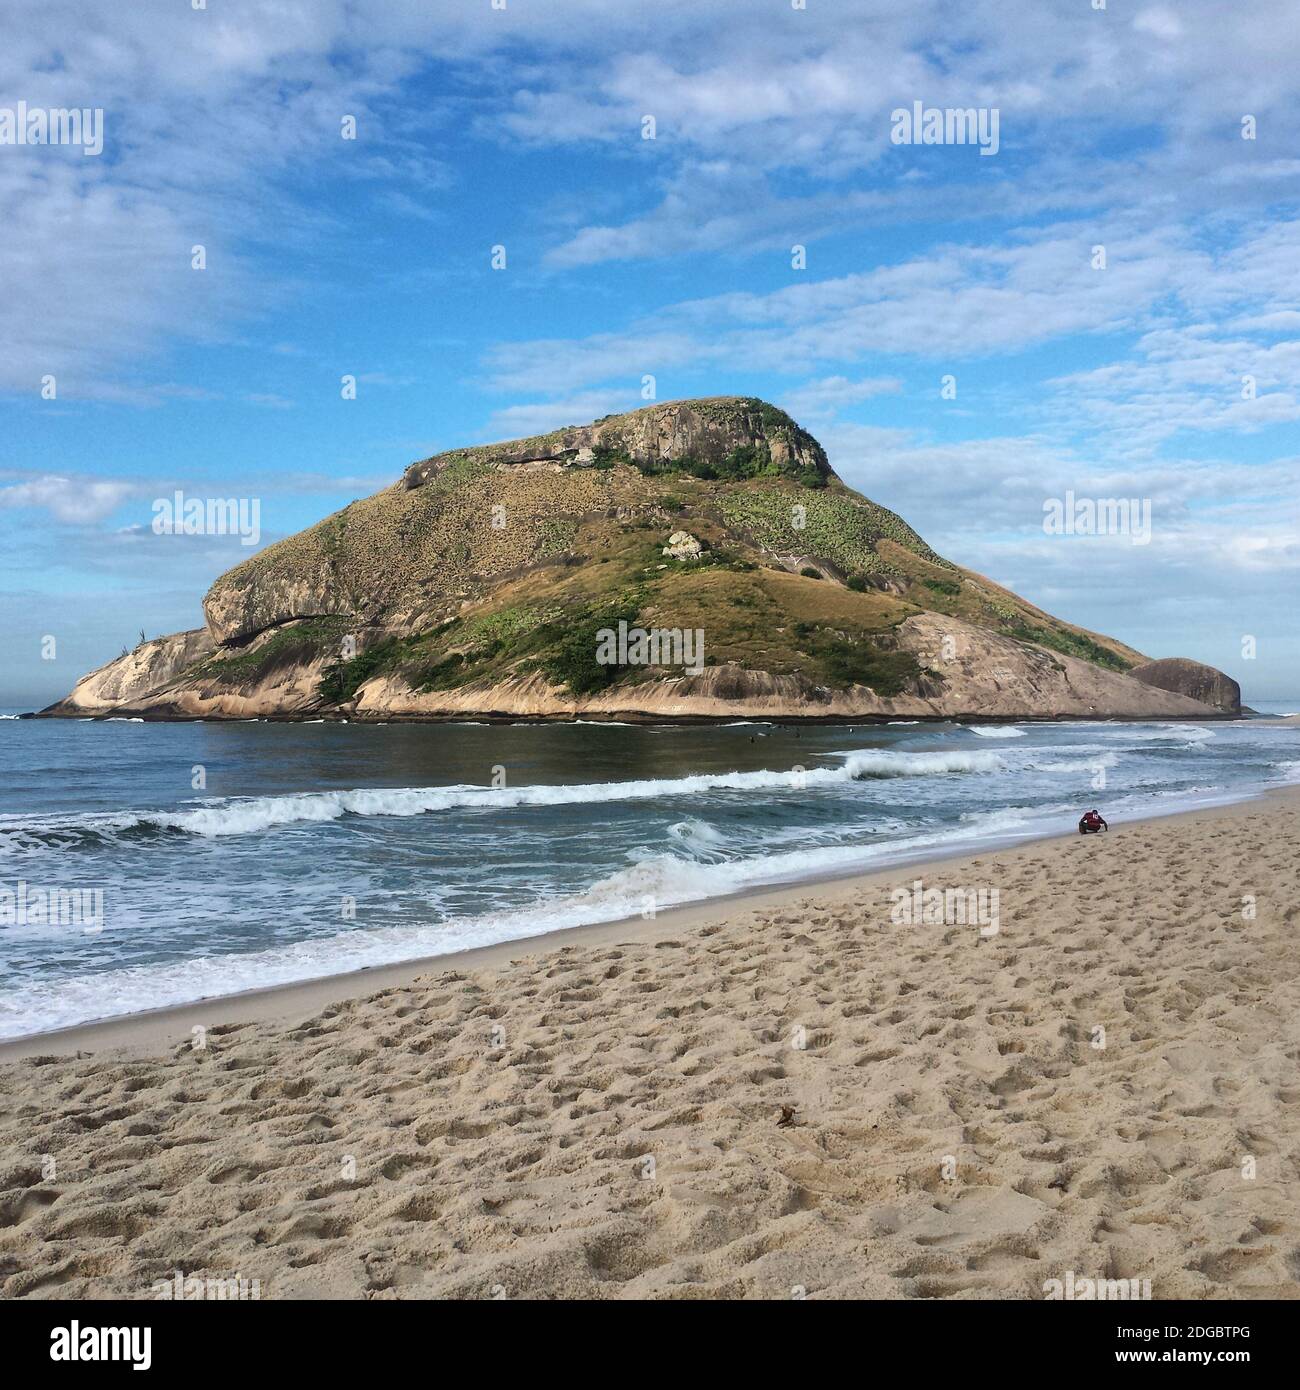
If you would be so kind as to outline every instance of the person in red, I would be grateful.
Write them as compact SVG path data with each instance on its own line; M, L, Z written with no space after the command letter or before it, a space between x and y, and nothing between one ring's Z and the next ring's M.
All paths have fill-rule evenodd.
M1086 813L1079 822L1079 834L1096 833L1100 831L1108 830L1108 824L1100 815L1095 808Z

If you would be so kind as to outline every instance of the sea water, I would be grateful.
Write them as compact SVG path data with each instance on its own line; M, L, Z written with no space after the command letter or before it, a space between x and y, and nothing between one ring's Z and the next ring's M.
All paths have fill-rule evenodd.
M741 721L724 726L208 722L180 723L0 719L0 1036L20 1036L76 1023L658 911L762 886L828 877L1071 830L1081 812L1096 805L1111 822L1242 798L1300 777L1300 729L1252 721L953 725L942 723L799 727ZM43 893L51 905L99 893L100 921L30 909Z

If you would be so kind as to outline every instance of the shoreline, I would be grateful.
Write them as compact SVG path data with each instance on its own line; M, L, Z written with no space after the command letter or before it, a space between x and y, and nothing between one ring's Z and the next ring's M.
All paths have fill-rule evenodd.
M1105 723L1126 724L1226 722L1295 717L1261 715L1244 707L1239 713L1223 711L1189 715L1059 714L984 714L972 711L937 714L916 712L905 717L896 714L826 715L766 712L670 715L640 711L582 711L555 715L491 712L348 714L325 711L265 714L253 716L212 713L200 715L139 711L124 713L48 708L18 714L19 719L65 719L80 722L203 723L330 723L381 726L391 724L447 724L524 725L607 724L637 726L724 727L740 723L836 727L883 726L902 723L935 724L1034 724Z
M1299 786L1258 798L932 862L920 902L911 866L696 906L644 922L588 928L328 984L337 1001L299 988L155 1016L133 1040L83 1030L71 1040L106 1050L54 1056L48 1041L0 1067L5 1253L0 1298L147 1300L180 1269L202 1280L256 1279L261 1300L646 1299L1043 1299L1070 1277L1127 1285L1156 1300L1300 1299L1295 1154L1300 1148Z
M0 1064L33 1057L67 1056L121 1049L147 1053L188 1041L194 1027L210 1028L230 1024L295 1023L337 1003L365 998L376 992L407 986L424 977L463 970L491 970L576 947L653 943L743 912L773 911L821 893L874 889L905 874L1016 855L1017 851L1080 838L1075 831L1062 831L952 850L908 856L872 869L755 887L662 909L654 919L626 918L563 928L483 946L203 998L156 1009L97 1019L56 1029L0 1040ZM1163 821L1217 817L1274 800L1300 800L1300 786L1266 786L1234 799L1119 821L1107 833L1107 839Z

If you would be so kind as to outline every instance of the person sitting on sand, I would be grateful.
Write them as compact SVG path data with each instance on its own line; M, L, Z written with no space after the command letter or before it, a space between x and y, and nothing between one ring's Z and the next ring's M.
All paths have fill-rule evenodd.
M1108 824L1100 815L1098 810L1094 808L1086 813L1079 822L1079 834L1095 833L1108 829Z

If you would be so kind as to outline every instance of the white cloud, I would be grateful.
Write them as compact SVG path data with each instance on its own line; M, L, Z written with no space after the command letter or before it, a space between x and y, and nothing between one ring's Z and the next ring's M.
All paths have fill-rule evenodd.
M1139 32L1151 34L1164 40L1173 40L1181 37L1185 29L1175 13L1165 6L1151 6L1137 13L1133 20L1133 28Z
M59 523L88 524L101 521L113 513L126 500L139 492L138 486L129 482L100 480L91 478L46 475L0 488L0 508L15 510L30 509L48 511Z
M566 426L586 424L607 414L620 413L645 404L632 389L621 391L583 393L558 400L506 407L493 413L484 434L490 442L528 437Z
M806 382L781 396L780 404L799 420L831 417L843 407L861 403L880 395L899 393L902 384L897 377L872 377L853 380L843 376L831 376Z
M297 201L285 176L314 159L324 178L373 184L408 215L437 215L430 201L451 176L429 126L427 102L402 100L431 59L453 66L459 80L435 93L441 118L454 111L490 139L548 147L592 141L644 160L630 193L651 202L622 221L583 224L551 248L551 264L567 267L709 249L743 254L882 215L976 216L983 210L1078 209L1081 196L1156 207L1232 176L1241 206L1300 188L1300 171L1279 166L1278 135L1300 125L1300 31L1283 0L1240 5L1226 24L1217 0L1146 6L1132 20L1085 5L1028 8L1009 25L1000 0L924 0L888 11L862 0L745 15L724 0L659 0L651 25L634 8L596 0L567 0L564 8L347 0L226 0L198 12L185 5L98 7L85 0L49 0L38 23L10 22L0 63L0 89L31 102L103 106L109 147L98 161L63 150L9 151L0 163L0 205L7 227L0 253L0 387L27 393L46 371L60 376L64 394L147 399L138 369L177 340L218 339L269 299L257 248L268 228L324 236L329 218ZM917 98L933 104L998 105L1007 146L1021 157L1000 163L994 182L952 163L941 180L916 176L933 165L888 145L889 109ZM994 288L958 307L957 333L1004 317ZM1237 137L1242 112L1258 117L1262 138L1252 146ZM340 114L357 116L359 140L339 140ZM190 246L208 247L209 270L189 270ZM659 139L640 141L642 115L656 115ZM769 181L787 171L799 176L797 194ZM845 184L866 169L880 177L871 187ZM1125 149L1122 132L1159 132Z
M925 364L936 374L1015 355L1056 340L1091 338L1114 354L1106 364L1035 381L1032 368L1017 364L1018 410L1059 430L1105 430L1116 455L1148 453L1181 431L1251 433L1300 418L1300 344L1285 335L1300 291L1300 219L1265 226L1219 218L1210 237L1200 224L1139 227L1118 215L1104 229L1058 226L1021 232L994 244L953 244L877 269L760 292L738 292L676 303L618 329L575 339L511 342L488 351L484 363L492 390L571 395L656 373L661 387L681 372L805 373L830 364L850 366L901 357ZM784 393L795 413L825 414L828 402L809 386ZM1107 269L1092 269L1094 237L1107 247ZM820 379L851 391L847 372ZM1243 398L1244 378L1252 379L1255 399ZM1120 334L1130 335L1128 351L1111 343ZM1232 335L1213 326L1220 321L1232 323Z

